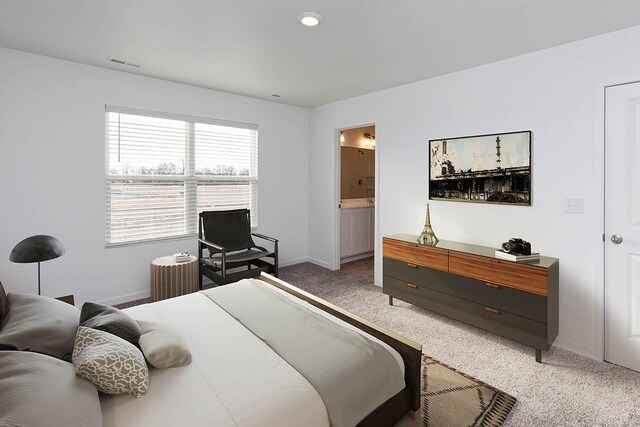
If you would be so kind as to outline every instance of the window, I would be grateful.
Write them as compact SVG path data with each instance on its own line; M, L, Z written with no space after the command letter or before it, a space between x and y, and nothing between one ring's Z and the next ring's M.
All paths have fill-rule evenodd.
M255 125L106 106L106 245L110 246L128 243L196 235L198 230L198 213L204 210L251 208L251 226L257 228L258 149L258 131Z

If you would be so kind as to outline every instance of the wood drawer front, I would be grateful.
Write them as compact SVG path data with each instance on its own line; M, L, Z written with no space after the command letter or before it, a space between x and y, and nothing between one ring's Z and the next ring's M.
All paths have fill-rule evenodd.
M545 296L547 295L548 271L543 268L485 257L471 255L455 252L449 252L449 272L451 273L505 286Z
M383 275L391 277L405 282L414 284L422 288L427 288L482 305L490 306L501 310L543 323L547 323L547 297L487 283L478 280L442 272L418 266L412 267L401 261L383 258Z
M449 252L445 250L433 247L390 239L383 238L383 257L390 258L412 264L431 268L442 271L448 271L449 267Z
M394 278L385 276L383 280L383 289L384 293L399 299L496 334L539 349L545 350L549 348L546 324L525 318L487 306L478 304L433 290L419 287L414 288L407 286L407 283Z

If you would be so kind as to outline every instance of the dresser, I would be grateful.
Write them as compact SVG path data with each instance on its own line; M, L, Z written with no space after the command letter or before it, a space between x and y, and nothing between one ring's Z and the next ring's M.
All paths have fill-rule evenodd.
M396 298L535 348L536 362L541 362L542 351L547 351L558 334L559 286L559 259L542 256L537 263L518 263L494 258L494 248L449 241L440 241L435 247L417 244L417 235L398 234L383 238L383 292L389 296L389 305Z

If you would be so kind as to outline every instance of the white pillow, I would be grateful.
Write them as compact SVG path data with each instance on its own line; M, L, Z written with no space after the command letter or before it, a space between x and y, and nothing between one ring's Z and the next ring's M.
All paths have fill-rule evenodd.
M102 331L82 326L78 326L73 352L72 359L76 369L76 374L92 382L99 391L109 394L120 394L127 393L137 398L141 397L146 393L149 385L149 376L148 369L142 354L134 345L115 335Z
M164 369L189 365L191 363L192 357L185 341L177 332L167 325L162 323L141 320L137 322L139 323L142 333L138 343L147 361L154 367L158 369Z

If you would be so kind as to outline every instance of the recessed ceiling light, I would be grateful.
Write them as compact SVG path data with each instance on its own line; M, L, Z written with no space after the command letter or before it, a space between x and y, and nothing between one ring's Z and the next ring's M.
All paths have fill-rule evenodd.
M303 25L311 27L316 26L320 23L322 19L322 15L312 12L304 12L298 15L298 19Z

